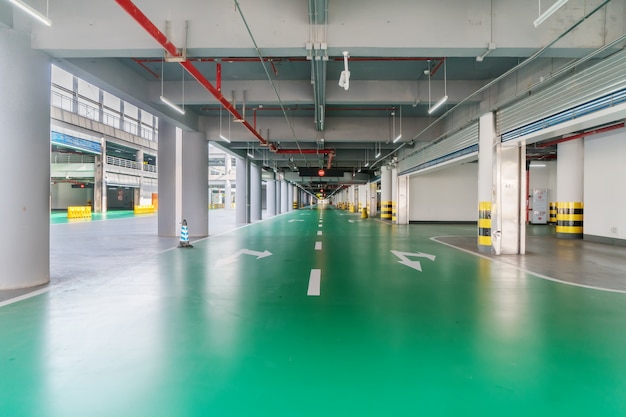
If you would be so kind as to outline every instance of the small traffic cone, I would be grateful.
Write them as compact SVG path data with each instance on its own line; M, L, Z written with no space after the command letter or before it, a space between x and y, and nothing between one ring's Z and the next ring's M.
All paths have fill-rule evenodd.
M185 218L182 222L181 231L180 242L178 246L180 248L193 248L189 241L188 227Z

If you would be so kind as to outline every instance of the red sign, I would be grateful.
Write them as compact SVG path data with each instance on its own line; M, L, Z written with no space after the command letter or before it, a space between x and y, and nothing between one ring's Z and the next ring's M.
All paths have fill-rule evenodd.
M318 172L318 176L323 177L325 175L325 171L322 169L321 168Z

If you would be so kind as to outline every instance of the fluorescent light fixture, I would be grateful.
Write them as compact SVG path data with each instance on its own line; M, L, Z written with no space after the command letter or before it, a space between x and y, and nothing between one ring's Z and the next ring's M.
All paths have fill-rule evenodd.
M220 138L228 143L231 143L230 139L229 139L223 135L221 133L219 136Z
M175 110L182 115L184 115L185 114L185 110L180 107L169 100L165 97L161 95L160 98L160 100Z
M20 0L9 0L9 2L36 19L47 26L51 26L52 22L45 16L27 4Z
M403 134L399 134L393 141L392 143L395 143L401 139L402 135Z
M545 167L547 166L544 164L539 164L531 163L530 166L531 168L542 167L540 168Z
M428 114L431 114L437 109L441 106L448 100L448 96L446 95L440 99L435 105L428 110Z
M369 161L367 161L364 165L364 167L368 167L369 165Z
M567 2L569 0L558 0L549 8L534 21L534 26L537 27L546 20Z
M378 151L375 156L375 158L377 158L381 156L381 152L379 151Z
M248 150L247 155L248 157L252 159L254 159L254 155L249 151Z

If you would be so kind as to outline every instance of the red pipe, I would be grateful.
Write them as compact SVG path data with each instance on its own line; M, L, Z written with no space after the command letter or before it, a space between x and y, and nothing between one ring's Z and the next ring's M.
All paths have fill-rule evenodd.
M335 157L335 152L333 151L329 153L329 155L327 165L327 169L330 169L331 167L332 162L334 155Z
M167 38L147 17L131 0L116 0L117 3L133 18L169 53L173 56L181 56L177 49Z
M134 61L141 66L152 75L156 78L159 79L160 79L160 75L156 73L153 71L143 63L140 59L134 58L133 59Z
M350 57L349 59L353 61L426 61L430 60L433 61L442 60L445 58L429 57ZM189 58L190 61L205 62L213 62L217 60L230 63L239 62L259 62L261 58L255 57L226 57L222 58L208 57L199 57L195 58ZM273 57L264 57L262 61L269 62L280 62L284 61L291 62L305 62L309 60L304 57L287 57L283 58ZM161 59L151 58L135 58L142 62L161 62ZM343 57L334 57L330 60L337 61L343 61Z
M173 56L181 57L177 49L157 27L135 6L131 0L115 0L120 6L144 28L163 48ZM242 117L230 102L195 68L191 62L184 61L179 64L208 91L237 119L242 120ZM269 150L276 151L275 145L268 143L245 119L242 124L259 140L262 145L269 146Z
M221 78L222 71L221 62L217 62L216 67L216 86L217 90L221 92Z
M550 146L564 142L577 139L584 137L606 132L625 127L625 122L622 122L617 124L605 127L584 132L580 133L570 136L563 137L559 139L549 142L536 145L537 148L541 148Z
M334 150L330 149L323 149L319 150L311 149L301 149L303 150L295 149L279 149L275 152L278 154L330 154L334 154Z
M435 67L430 74L431 77L435 75L435 74L442 65L446 58L440 58L440 60L438 64Z

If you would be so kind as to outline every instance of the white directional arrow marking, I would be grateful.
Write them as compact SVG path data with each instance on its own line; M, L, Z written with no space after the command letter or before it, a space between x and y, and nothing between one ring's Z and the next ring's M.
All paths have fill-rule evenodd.
M361 222L363 220L348 220L348 222L353 223L357 222Z
M292 219L288 221L289 223L294 222L304 222L304 220L300 219Z
M217 267L223 266L229 264L234 263L238 258L242 254L255 256L259 259L270 256L273 254L267 250L260 252L247 249L242 249L234 254L226 258L219 260L216 264Z
M418 252L419 253L414 253L402 252L394 250L390 252L401 260L397 262L417 270L421 272L422 270L420 261L414 260L409 259L409 257L419 257L426 258L432 261L435 261L436 256L430 254Z

